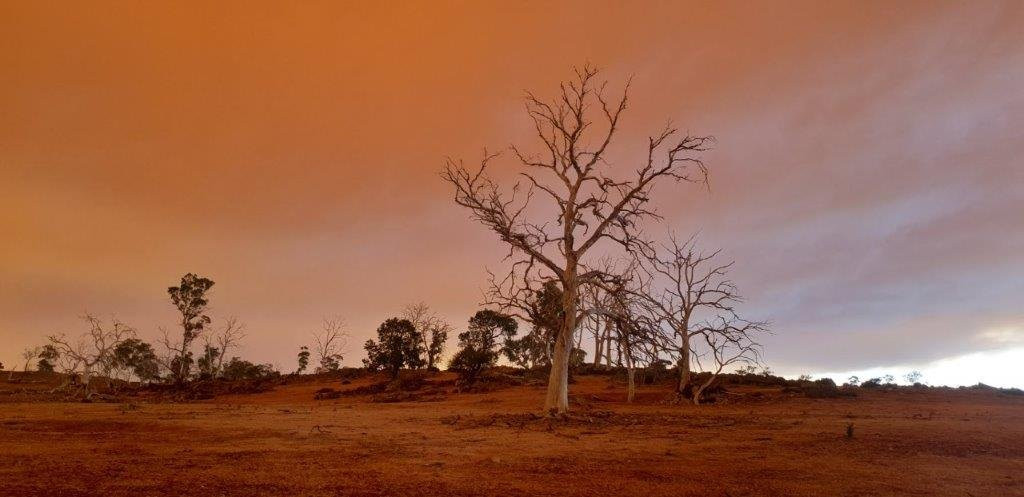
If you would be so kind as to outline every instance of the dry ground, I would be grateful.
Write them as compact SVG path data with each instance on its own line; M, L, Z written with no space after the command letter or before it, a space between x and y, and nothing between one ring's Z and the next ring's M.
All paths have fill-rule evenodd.
M485 394L458 394L440 402L370 403L365 396L314 401L314 391L325 386L342 388L335 380L286 385L267 393L224 397L192 404L0 402L0 497L22 497L48 495L85 496L357 495L606 496L757 496L895 495L1024 496L1024 399L987 392L936 390L862 393L858 398L817 400L771 393L764 399L698 407L661 404L664 388L644 388L638 404L622 404L623 390L601 377L583 377L573 388L578 414L564 422L533 418L544 392L538 387L523 386ZM855 426L852 440L844 437L848 422Z

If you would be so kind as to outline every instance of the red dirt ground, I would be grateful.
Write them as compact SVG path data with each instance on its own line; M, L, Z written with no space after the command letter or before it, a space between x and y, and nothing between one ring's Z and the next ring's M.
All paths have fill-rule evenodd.
M932 389L865 392L850 399L811 399L762 388L762 398L705 406L660 404L666 393L663 387L644 387L636 404L625 404L623 388L602 377L582 377L573 387L575 415L557 422L535 417L544 390L528 385L482 394L454 394L435 402L371 403L365 395L313 401L314 392L321 387L350 388L369 383L367 378L343 387L336 381L317 380L279 386L261 394L227 396L195 403L79 403L23 402L3 373L0 386L0 420L0 496L331 496L335 495L470 496L866 496L877 495L1024 496L1024 399L985 391ZM854 423L854 437L845 438L847 423Z

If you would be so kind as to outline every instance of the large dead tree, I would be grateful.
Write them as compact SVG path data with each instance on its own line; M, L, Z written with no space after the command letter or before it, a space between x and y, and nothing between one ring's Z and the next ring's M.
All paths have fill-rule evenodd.
M449 159L441 176L454 187L454 202L470 210L473 218L497 234L508 245L513 263L509 281L512 294L523 289L517 286L520 278L556 282L562 289L561 321L555 341L544 409L561 413L568 411L568 368L574 335L583 310L579 306L580 288L603 277L587 268L587 258L599 243L606 242L606 252L615 246L629 251L644 221L660 217L647 205L654 185L664 180L706 183L707 171L699 156L709 143L710 137L683 135L670 126L648 140L643 158L625 167L616 167L607 153L627 107L629 83L618 97L609 98L605 82L596 81L597 69L586 67L575 70L575 77L560 85L560 92L548 102L529 92L526 96L526 107L542 152L534 154L513 145L509 150L522 167L521 180L509 189L502 189L488 174L488 168L500 155L486 152L477 167L467 168L463 162ZM533 202L537 194L545 198L554 215L543 216L544 208Z
M124 340L135 336L135 329L114 318L110 326L104 326L103 322L91 314L86 314L81 317L87 324L89 329L75 340L69 339L64 334L48 336L48 340L59 352L61 357L67 358L70 371L76 371L81 368L81 383L87 396L91 395L90 386L90 381L93 374L97 369L108 371L112 364L113 352L117 345Z

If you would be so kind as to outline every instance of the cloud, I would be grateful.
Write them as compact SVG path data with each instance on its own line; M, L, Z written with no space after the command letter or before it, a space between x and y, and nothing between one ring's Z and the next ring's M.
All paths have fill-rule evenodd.
M901 6L809 2L786 9L735 4L694 10L677 5L616 5L599 8L508 6L367 7L341 13L331 6L217 7L210 13L185 12L172 6L138 5L128 19L97 9L16 7L0 26L0 60L11 76L0 81L6 111L0 117L0 225L5 235L0 264L0 357L9 359L53 329L73 330L79 312L116 313L148 334L174 321L163 290L188 270L216 279L215 314L238 314L250 327L247 356L286 364L324 314L345 314L357 343L406 302L426 300L459 325L476 309L486 267L501 265L500 243L456 206L436 174L445 156L478 158L480 149L530 140L518 100L524 88L548 92L571 64L589 60L604 66L613 80L635 73L633 98L614 157L618 167L630 169L646 135L670 118L685 130L716 135L710 192L670 185L655 191L666 228L693 232L737 261L733 276L747 297L747 315L772 319L776 333L767 339L767 358L777 370L847 369L923 362L1017 345L1019 330L1024 289L1024 127L1024 6L1017 3L974 5L920 3Z

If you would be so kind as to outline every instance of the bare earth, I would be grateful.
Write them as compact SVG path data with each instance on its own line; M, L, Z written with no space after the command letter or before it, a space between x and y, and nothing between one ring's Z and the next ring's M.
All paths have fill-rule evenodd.
M1024 398L981 391L946 390L867 392L854 399L811 399L762 388L763 397L709 406L665 405L665 387L645 387L637 404L624 404L624 391L602 377L582 377L573 387L576 414L568 420L554 421L534 417L543 395L542 387L521 386L484 394L454 394L435 402L372 403L364 396L315 401L313 392L325 386L342 388L336 380L284 385L266 393L223 397L197 403L0 403L0 496L87 496L356 495L605 496L886 495L1024 496ZM844 436L848 423L854 423L854 437ZM370 382L358 379L350 387Z

